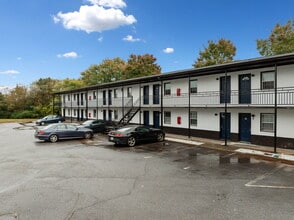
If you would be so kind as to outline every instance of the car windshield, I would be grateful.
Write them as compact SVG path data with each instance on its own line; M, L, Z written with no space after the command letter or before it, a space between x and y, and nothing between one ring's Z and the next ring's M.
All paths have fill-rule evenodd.
M124 127L117 130L119 132L127 132L135 129L135 127Z
M93 121L94 120L90 120L83 122L82 125L90 125Z

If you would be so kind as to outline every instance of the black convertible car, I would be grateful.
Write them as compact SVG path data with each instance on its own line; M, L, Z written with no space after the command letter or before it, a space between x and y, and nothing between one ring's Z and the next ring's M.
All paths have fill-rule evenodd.
M109 139L110 142L114 142L116 144L127 145L131 147L135 146L138 142L149 141L164 141L165 135L164 131L160 130L162 129L150 128L145 126L139 125L129 125L120 128L116 130L111 131L108 133Z

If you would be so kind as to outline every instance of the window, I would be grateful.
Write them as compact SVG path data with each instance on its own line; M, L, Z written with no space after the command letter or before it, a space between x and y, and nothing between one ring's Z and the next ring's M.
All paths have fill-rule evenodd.
M171 124L171 112L169 112L165 111L164 114L164 124Z
M70 101L70 95L68 95L68 101Z
M190 83L190 94L194 94L197 93L197 80L191 80Z
M190 124L193 126L197 126L197 112L195 111L191 111L190 114Z
M93 111L93 117L96 118L97 116L97 110L95 108Z
M260 130L266 132L273 132L274 130L274 114L270 113L261 113L261 119Z
M68 115L72 115L70 113L70 109L68 109Z
M275 75L273 71L269 72L262 72L261 75L261 89L274 89L275 83Z
M164 83L164 95L171 95L171 84L169 83Z
M96 91L93 91L93 99L96 99L97 97Z
M117 89L114 89L114 98L117 98L118 96Z
M128 87L127 90L127 97L132 97L132 87Z
M114 110L114 120L118 120L118 110Z
M74 102L76 99L76 94L74 94Z

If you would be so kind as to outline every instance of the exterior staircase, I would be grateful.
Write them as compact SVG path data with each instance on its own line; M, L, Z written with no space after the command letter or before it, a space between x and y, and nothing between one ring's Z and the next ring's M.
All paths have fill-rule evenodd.
M122 117L118 123L118 125L124 126L125 125L129 124L129 123L135 115L139 112L140 108L139 104L140 100L138 99L133 105L133 103L131 99L131 103L127 103L126 107L128 107L128 110L126 114Z

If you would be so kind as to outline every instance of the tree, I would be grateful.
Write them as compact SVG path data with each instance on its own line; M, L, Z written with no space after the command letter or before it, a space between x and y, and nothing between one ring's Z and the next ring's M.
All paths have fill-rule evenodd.
M50 78L41 78L38 80L32 83L30 87L30 98L33 108L34 111L39 115L45 115L51 113L52 109L53 102L52 97L53 99L52 94L56 85L58 81L49 77Z
M28 92L27 88L24 86L18 85L8 93L6 97L7 106L7 110L11 112L18 111L18 112L26 110L29 105L28 98L29 95Z
M133 78L147 76L160 74L161 72L161 67L157 64L156 63L156 59L153 55L149 54L141 55L135 55L133 54L129 56L124 74L124 79L128 79Z
M276 24L270 35L268 39L258 39L257 42L257 49L262 56L267 56L281 54L287 53L294 52L294 20L289 20L284 26L279 24Z
M199 56L193 65L195 68L200 67L208 66L217 64L221 64L233 61L233 59L236 53L236 48L233 43L229 40L227 40L222 38L216 43L215 44L212 40L208 41L208 45L204 50L199 52Z
M63 91L75 89L83 87L84 85L83 81L80 79L73 79L65 78L67 79L57 81L56 85L54 87L54 92L58 92Z
M122 79L123 73L126 65L125 61L120 58L116 58L112 59L107 59L103 60L101 64L97 65L93 65L88 68L88 69L81 73L82 76L81 79L85 85L89 86L92 85L110 82Z

